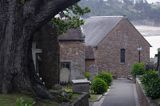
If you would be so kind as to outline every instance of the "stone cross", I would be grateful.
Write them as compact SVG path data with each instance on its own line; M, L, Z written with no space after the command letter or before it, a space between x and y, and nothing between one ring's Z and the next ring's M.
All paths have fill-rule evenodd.
M34 65L36 71L38 71L37 68L37 59L36 58L38 53L42 53L42 49L37 49L36 46L36 42L33 42L32 45L32 54Z

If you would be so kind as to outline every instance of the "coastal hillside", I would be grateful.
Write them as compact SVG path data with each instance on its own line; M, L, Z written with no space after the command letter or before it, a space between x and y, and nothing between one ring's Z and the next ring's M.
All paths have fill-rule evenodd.
M86 6L90 8L91 10L91 12L85 16L84 17L94 16L111 15L122 15L127 17L135 24L155 26L160 26L160 2L158 2L150 4L145 0L81 0L80 5L82 6Z

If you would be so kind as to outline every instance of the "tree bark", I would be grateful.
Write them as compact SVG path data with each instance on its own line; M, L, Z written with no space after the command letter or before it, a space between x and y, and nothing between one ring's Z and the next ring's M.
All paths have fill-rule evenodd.
M80 0L27 0L24 4L19 0L0 0L0 89L1 93L9 93L15 91L19 92L23 91L27 91L31 92L37 96L41 98L50 98L54 97L50 94L42 83L38 76L36 75L32 58L32 41L34 33L45 24L49 21L50 21L52 17L69 6L75 3Z

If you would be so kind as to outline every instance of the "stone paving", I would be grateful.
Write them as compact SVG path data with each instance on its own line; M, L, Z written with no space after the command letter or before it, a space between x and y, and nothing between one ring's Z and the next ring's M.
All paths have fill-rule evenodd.
M104 96L100 101L93 104L92 106L139 106L137 94L135 84L131 81L127 79L117 79L119 80L114 80L110 90L107 95Z

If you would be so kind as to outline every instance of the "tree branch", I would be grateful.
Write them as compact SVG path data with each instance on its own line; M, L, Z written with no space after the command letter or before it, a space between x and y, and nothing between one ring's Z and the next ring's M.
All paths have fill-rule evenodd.
M24 19L26 19L28 17L35 15L36 9L41 2L43 0L29 0L25 2L24 7L24 13L23 11Z
M40 14L38 14L34 16L29 20L28 21L30 22L27 22L27 26L28 26L34 29L35 30L39 28L43 25L47 23L49 21L57 14L61 11L74 4L79 1L81 0L48 0L47 2L42 8L39 13Z

